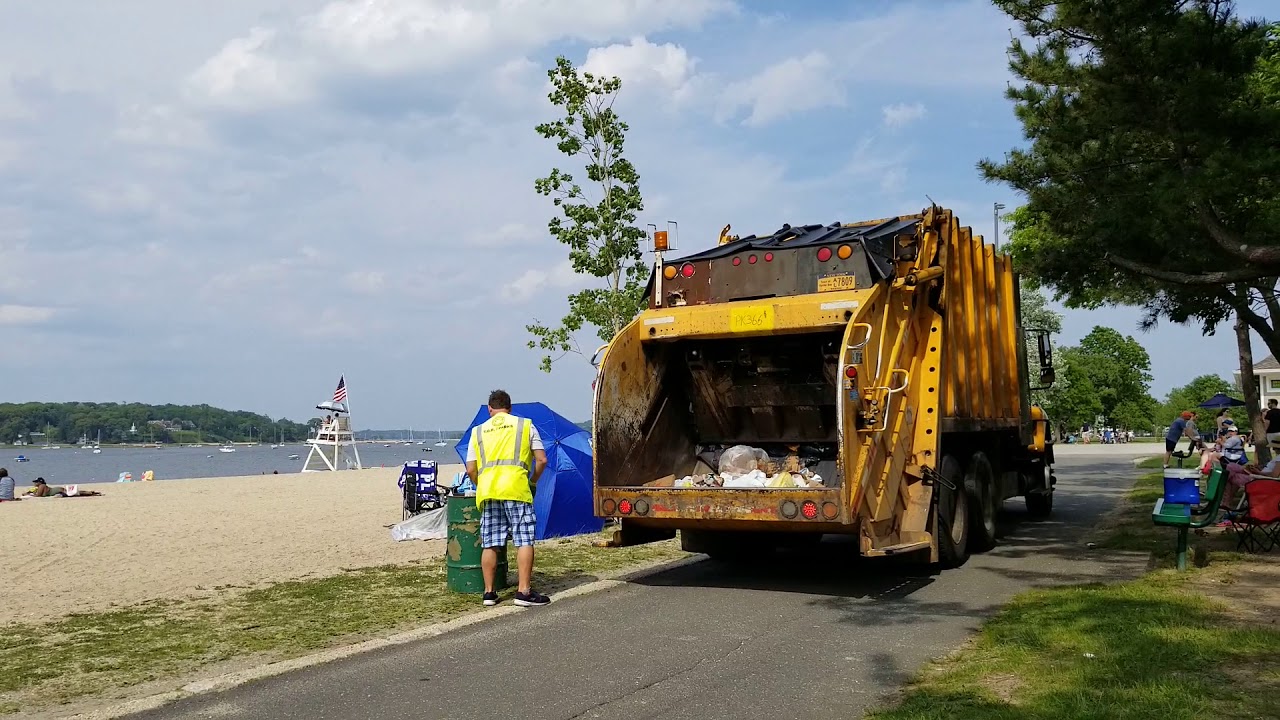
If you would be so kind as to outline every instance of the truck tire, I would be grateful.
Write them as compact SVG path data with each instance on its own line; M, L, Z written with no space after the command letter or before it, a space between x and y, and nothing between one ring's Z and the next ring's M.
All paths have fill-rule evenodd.
M996 518L998 505L995 499L997 492L994 469L985 453L979 450L971 456L965 475L965 487L969 501L971 528L969 534L969 547L971 552L985 552L996 546Z
M946 482L939 482L936 486L938 497L934 508L936 520L939 564L942 568L954 568L963 565L969 557L968 545L969 523L968 496L964 489L964 476L959 462L951 455L945 455L939 464L938 473Z
M1028 514L1030 518L1040 520L1048 518L1052 515L1054 490L1049 478L1049 470L1045 465L1040 465L1030 473L1033 482L1029 482L1025 495L1025 501Z

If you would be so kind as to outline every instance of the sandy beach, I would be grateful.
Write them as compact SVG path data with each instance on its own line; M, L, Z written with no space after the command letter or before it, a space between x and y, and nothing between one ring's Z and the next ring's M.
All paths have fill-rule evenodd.
M102 610L160 598L179 598L204 594L223 586L250 586L275 581L332 575L344 569L400 563L441 555L445 541L392 542L388 527L401 520L401 495L397 483L399 467L328 473L286 474L87 486L104 493L103 497L29 499L0 505L0 584L6 601L0 605L0 623L56 618L66 613ZM460 464L440 467L440 476L448 478L461 469Z

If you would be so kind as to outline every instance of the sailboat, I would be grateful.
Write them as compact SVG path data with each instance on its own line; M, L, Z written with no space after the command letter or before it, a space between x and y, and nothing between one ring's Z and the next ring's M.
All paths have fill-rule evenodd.
M101 432L100 428L97 432L97 438L92 447L92 454L101 454L100 444L101 436Z
M438 436L438 440L434 445L438 447L443 447L449 444L444 440L442 435L442 431L438 430L437 432Z

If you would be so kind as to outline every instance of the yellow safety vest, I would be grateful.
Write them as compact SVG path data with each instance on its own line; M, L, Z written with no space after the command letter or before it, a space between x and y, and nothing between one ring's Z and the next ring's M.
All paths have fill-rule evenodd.
M498 413L473 430L470 444L477 462L478 472L476 500L478 507L488 500L513 500L532 503L533 497L530 486L530 479L533 462L533 452L531 446L531 423L526 419L512 416L507 413Z

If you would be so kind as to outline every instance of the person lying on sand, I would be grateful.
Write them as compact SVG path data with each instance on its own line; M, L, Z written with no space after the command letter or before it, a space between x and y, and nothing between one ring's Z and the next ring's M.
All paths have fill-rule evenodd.
M61 486L49 486L42 477L38 477L34 482L34 487L26 492L25 495L30 495L34 497L67 497L100 496L101 492L91 491L82 491L77 489L69 493L67 489Z

